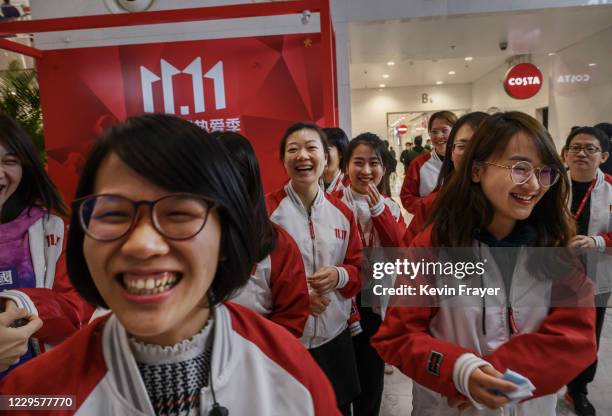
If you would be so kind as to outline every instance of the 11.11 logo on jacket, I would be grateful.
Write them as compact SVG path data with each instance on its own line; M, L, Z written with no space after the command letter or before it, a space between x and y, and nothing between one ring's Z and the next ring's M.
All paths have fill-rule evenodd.
M154 87L161 82L161 86L163 98L163 112L167 114L176 114L174 85L176 76L183 74L190 76L193 96L193 109L188 105L180 105L179 109L180 115L185 116L192 114L204 113L206 109L205 102L205 79L213 80L213 87L215 110L222 110L226 108L226 100L223 61L217 61L205 74L203 70L202 57L198 57L181 70L164 59L160 59L160 73L155 73L144 65L140 65L140 78L144 112L151 113L156 111L154 100Z

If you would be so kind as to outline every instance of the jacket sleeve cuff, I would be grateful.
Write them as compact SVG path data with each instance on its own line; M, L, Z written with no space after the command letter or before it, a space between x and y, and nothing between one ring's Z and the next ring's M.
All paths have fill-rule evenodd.
M345 287L349 280L348 273L344 267L340 267L334 266L334 267L337 271L339 276L337 286L336 284L336 289L341 289Z
M594 235L596 236L591 236L595 242L596 244L596 248L598 251L603 253L604 252L606 248L605 241L603 237L599 235Z
M8 290L0 293L0 298L6 299L10 299L16 303L17 307L21 308L26 309L29 314L38 316L38 312L36 307L30 297L26 294L20 291L16 290Z
M456 360L453 369L453 381L456 388L460 393L467 397L476 409L483 410L486 406L476 401L471 395L469 389L469 379L474 370L482 366L491 366L491 364L471 353L464 353Z
M384 200L381 198L378 203L374 206L370 208L370 213L372 217L376 217L382 214L384 210L385 206Z

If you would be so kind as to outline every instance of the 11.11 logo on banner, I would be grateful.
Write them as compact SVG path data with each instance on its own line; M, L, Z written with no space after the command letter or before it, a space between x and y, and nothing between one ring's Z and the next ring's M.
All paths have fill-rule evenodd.
M175 114L175 103L174 96L173 77L181 73L191 75L194 101L194 113L205 113L205 103L204 78L212 80L213 82L215 105L215 110L221 110L226 108L226 102L223 64L220 60L209 70L203 75L202 62L201 57L197 57L187 66L182 71L163 59L160 60L161 74L156 74L144 66L140 66L141 84L144 112L150 113L155 112L153 94L153 84L161 80L164 106L164 112L167 114ZM180 106L180 115L190 115L190 110L189 106Z

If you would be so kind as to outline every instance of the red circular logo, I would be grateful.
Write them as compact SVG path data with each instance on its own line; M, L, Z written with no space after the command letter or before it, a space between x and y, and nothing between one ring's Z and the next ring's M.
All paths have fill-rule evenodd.
M507 72L504 78L504 88L508 95L517 99L527 99L536 95L542 87L543 79L541 71L534 65L529 63L521 63L510 68Z
M402 124L397 127L397 131L399 135L403 135L408 132L408 128L407 126Z

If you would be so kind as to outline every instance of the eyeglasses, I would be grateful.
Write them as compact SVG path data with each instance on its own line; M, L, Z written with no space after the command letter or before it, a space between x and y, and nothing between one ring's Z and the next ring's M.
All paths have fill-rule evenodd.
M94 195L77 199L73 202L73 206L77 210L81 226L85 233L94 240L103 241L112 241L120 239L130 232L137 220L139 207L143 205L149 208L153 225L156 231L166 238L173 240L186 240L192 238L203 229L210 211L216 204L213 200L199 195L182 193L180 194L171 194L154 201L134 201L121 195L109 194Z
M443 128L445 129L437 130L431 130L428 134L432 137L448 137L449 133L450 135L451 129L449 128Z
M575 154L577 154L584 150L585 154L594 154L602 151L601 150L601 149L593 145L585 145L585 146L574 144L576 145L570 145L567 149L568 153Z
M520 161L510 166L484 161L483 164L490 165L510 169L511 180L516 184L520 185L526 183L535 174L539 184L543 187L549 187L555 184L559 178L559 172L554 168L548 166L544 166L539 168L534 168L528 161Z

